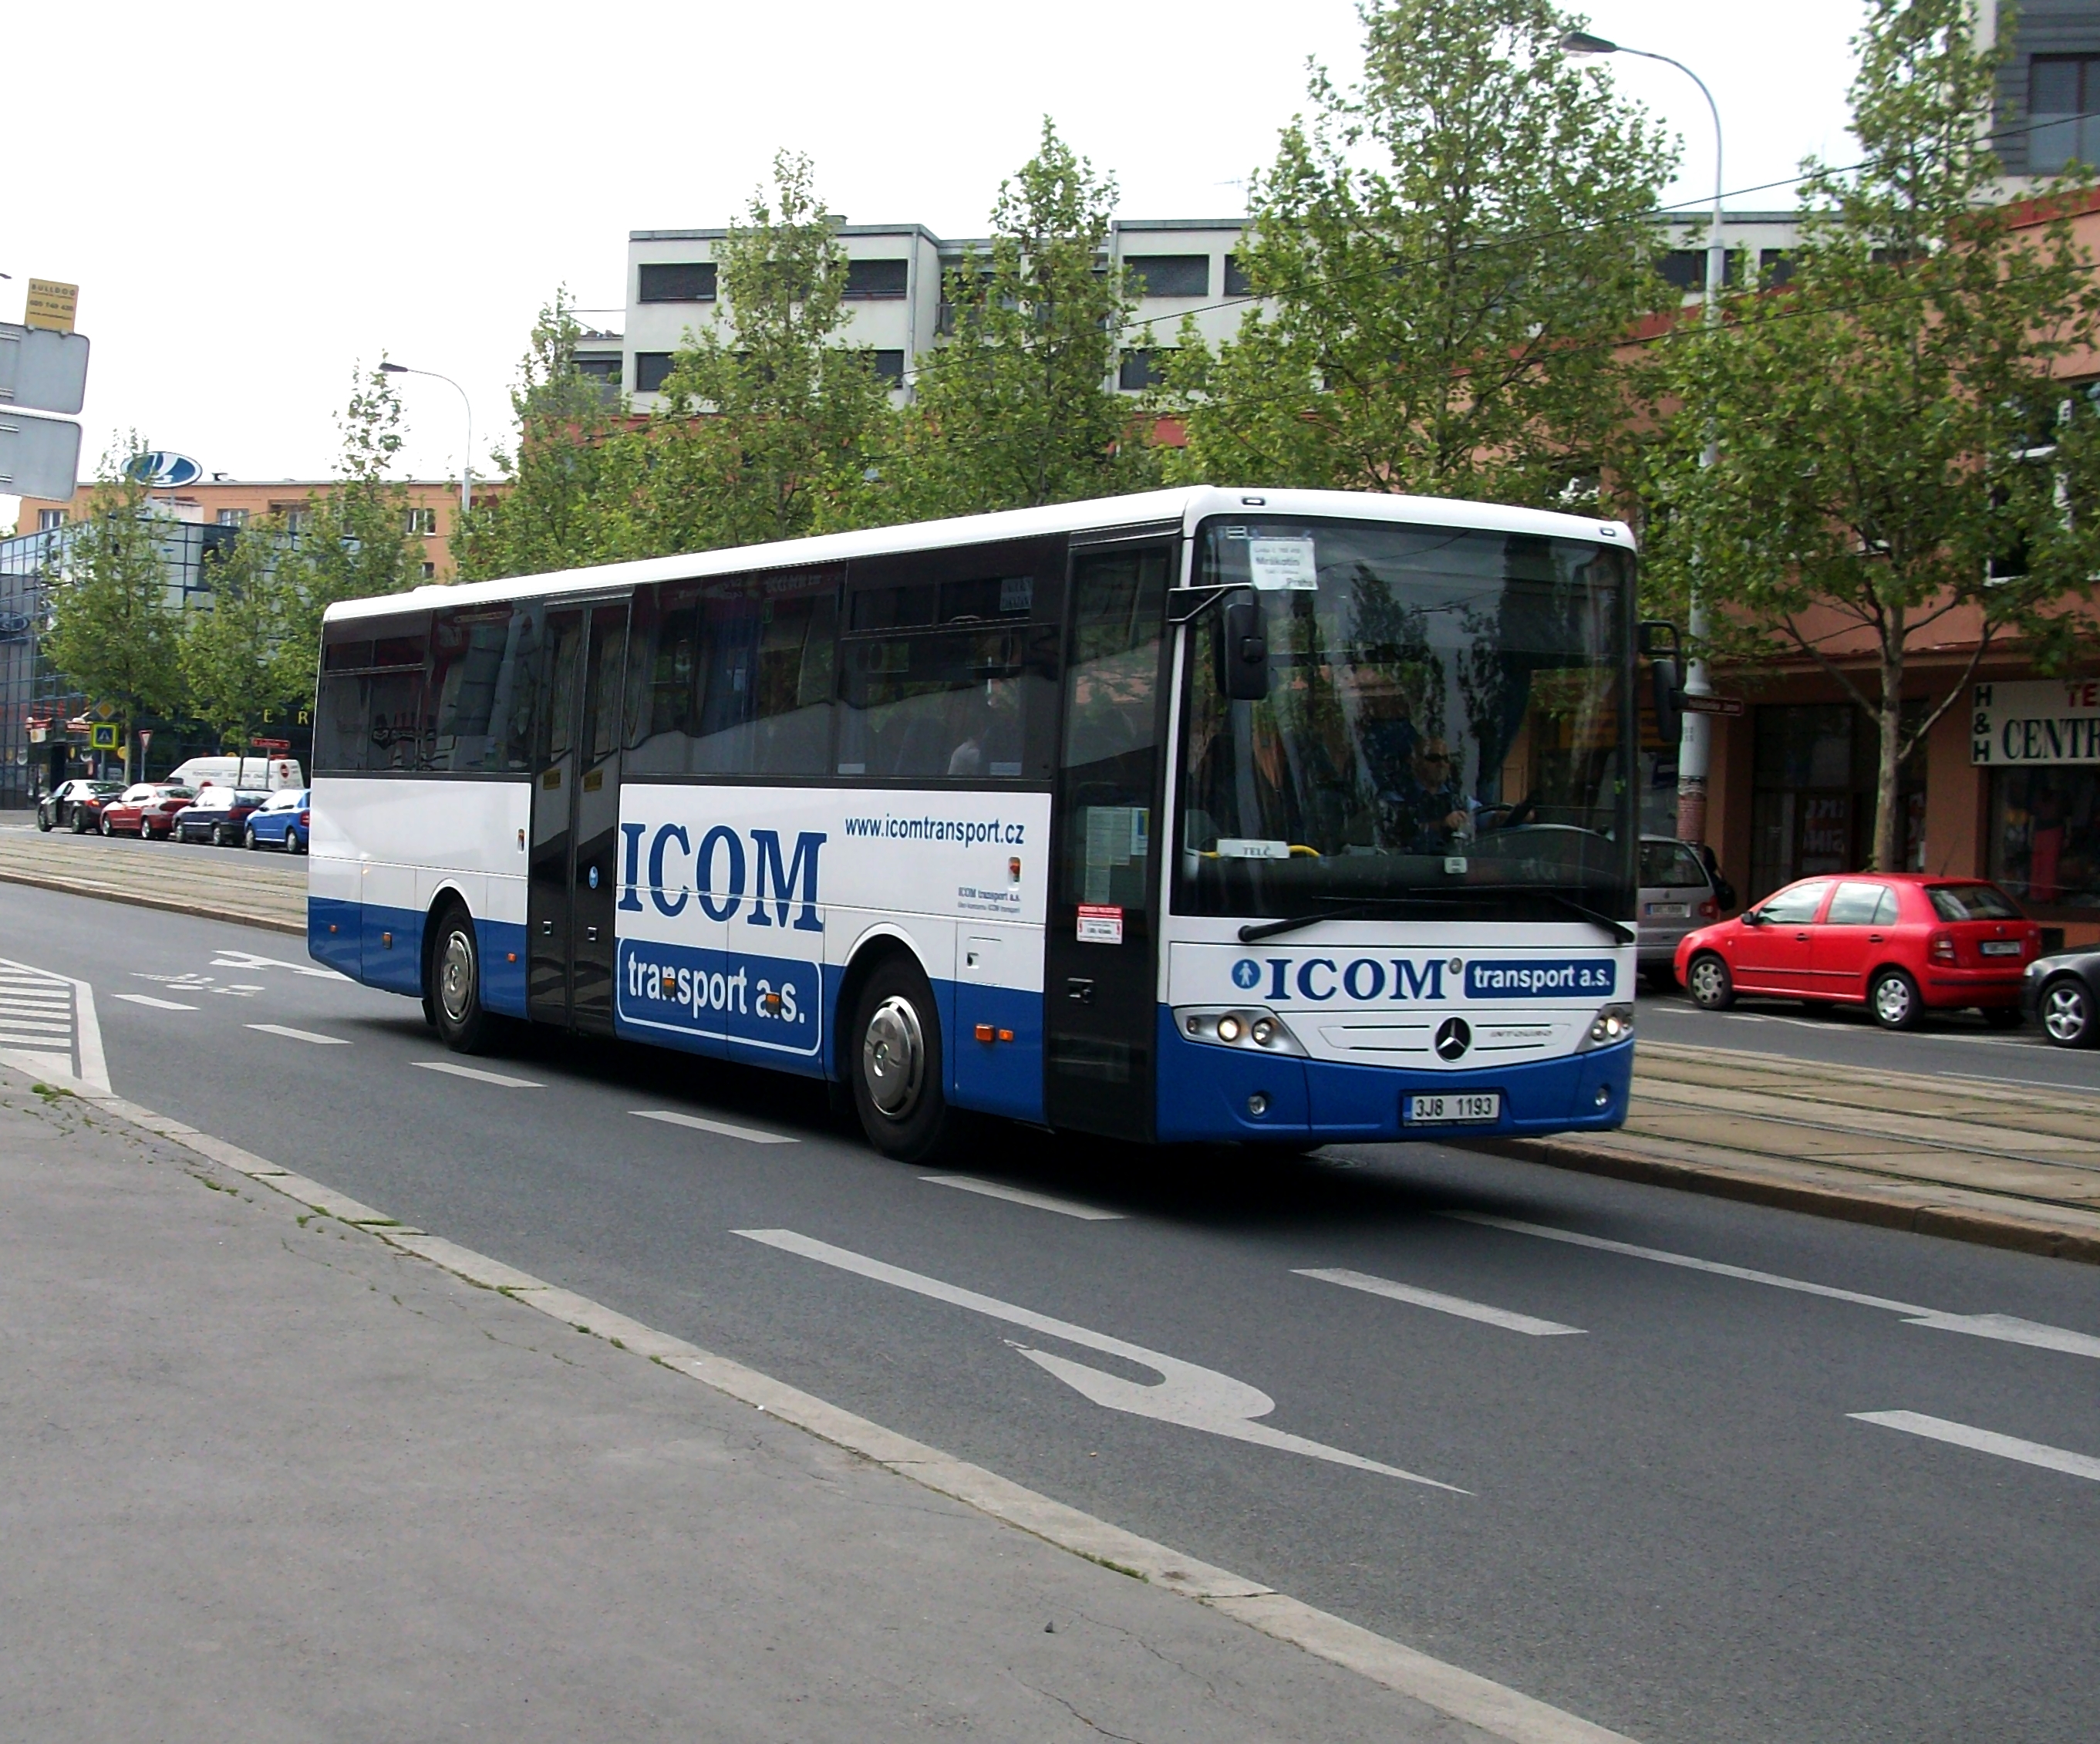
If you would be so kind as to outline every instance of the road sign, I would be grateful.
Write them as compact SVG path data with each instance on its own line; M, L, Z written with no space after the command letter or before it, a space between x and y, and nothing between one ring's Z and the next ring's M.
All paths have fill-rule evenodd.
M126 477L153 488L178 488L194 483L202 476L202 467L193 458L170 451L152 451L134 456L123 468Z
M267 753L287 753L291 748L290 741L285 740L266 738L256 738L249 741L250 748L256 751Z
M29 281L24 323L31 328L68 334L74 331L79 288L74 285L32 278Z
M69 422L0 413L0 493L65 501L75 493L81 439L80 426Z
M82 408L90 344L86 336L0 322L0 403L28 409L74 414Z
M1745 714L1745 704L1741 699L1687 694L1682 697L1682 706L1688 712L1728 717L1740 717Z
M119 731L115 724L108 722L97 722L90 726L90 748L96 750L114 750L118 748Z

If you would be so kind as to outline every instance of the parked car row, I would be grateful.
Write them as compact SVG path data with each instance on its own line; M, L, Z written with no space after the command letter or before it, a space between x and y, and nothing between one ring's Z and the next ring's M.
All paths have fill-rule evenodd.
M311 839L310 790L305 788L283 788L273 792L210 783L194 788L174 780L131 784L76 779L62 784L40 801L36 819L42 831L63 828L75 833L135 834L144 839L206 841L218 846L274 847L294 854L306 853Z

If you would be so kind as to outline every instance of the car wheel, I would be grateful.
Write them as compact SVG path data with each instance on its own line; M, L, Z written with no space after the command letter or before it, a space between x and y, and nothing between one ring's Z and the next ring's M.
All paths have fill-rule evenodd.
M255 850L258 846L258 840L254 826L250 823L245 827L243 845L249 850Z
M444 912L429 960L430 1015L442 1040L452 1050L469 1054L480 1052L488 1044L493 1022L482 1004L478 942L472 919L456 905Z
M1735 991L1728 967L1720 956L1710 951L1696 956L1688 966L1687 986L1693 1002L1705 1010L1724 1011L1735 1002Z
M1877 1026L1893 1031L1906 1031L1916 1027L1923 1010L1915 981L1901 969L1885 969L1874 978L1868 992L1868 1007Z
M2076 1049L2092 1046L2100 1036L2100 1027L2095 1022L2095 1000L2093 990L2075 975L2059 975L2042 987L2038 1004L2043 1029L2050 1042L2061 1047Z
M39 806L37 815L37 826L40 832L50 832L53 828L53 824L45 808Z
M105 837L112 837L114 832L112 821L106 812L102 817L99 823L99 832Z
M86 833L89 827L86 814L77 804L72 810L69 820L69 828L73 833Z
M849 1071L856 1111L871 1144L885 1155L909 1163L928 1160L953 1142L960 1130L960 1119L944 1098L940 1023L929 985L914 962L894 956L877 966L862 991L853 1027L848 1031Z
M305 846L295 828L287 826L285 839L285 850L288 854L298 854L305 852Z
M1983 1009L1983 1016L1988 1026L1993 1030L2009 1031L2021 1027L2024 1021L2023 1013L2016 1006L1999 1006Z

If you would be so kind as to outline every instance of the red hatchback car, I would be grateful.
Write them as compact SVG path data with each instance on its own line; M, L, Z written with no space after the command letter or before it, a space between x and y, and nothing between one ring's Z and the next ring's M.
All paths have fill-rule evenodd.
M1882 1027L1908 1030L1927 1009L1979 1009L1994 1027L2017 1027L2023 968L2040 952L2040 929L1992 883L1912 873L1821 876L1787 885L1737 918L1690 933L1677 946L1674 969L1695 1003L1709 1010L1725 1009L1739 994L1776 996L1814 1004L1864 1004Z
M165 783L135 784L103 807L98 827L103 836L135 832L147 839L168 839L172 832L175 815L195 801L196 789Z

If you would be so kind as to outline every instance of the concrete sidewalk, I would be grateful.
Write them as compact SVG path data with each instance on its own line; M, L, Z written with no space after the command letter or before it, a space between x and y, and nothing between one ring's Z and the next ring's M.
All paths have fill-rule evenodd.
M346 1741L500 1736L517 1740L878 1739L946 1733L1019 1740L1482 1740L1490 1736L1204 1606L1065 1552L651 1362L458 1278L72 1097L42 1095L0 1074L0 1737L22 1741Z

